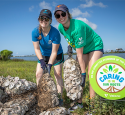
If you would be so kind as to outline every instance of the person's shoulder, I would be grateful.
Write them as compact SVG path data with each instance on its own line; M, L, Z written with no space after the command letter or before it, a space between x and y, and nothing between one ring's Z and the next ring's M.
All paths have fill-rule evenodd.
M38 32L38 28L40 28L38 26L36 27L32 30L32 33Z
M51 25L52 30L54 31L58 31L59 30L55 27Z
M52 36L59 36L60 35L59 30L55 27L51 25L51 32L50 32Z
M83 21L79 19L72 19L72 22L77 25L78 23L79 26L84 25L85 25L87 24Z
M59 31L61 31L63 28L63 26L60 22L58 26Z
M86 28L87 24L81 20L79 19L72 19L71 21L73 26L75 29L75 31L78 31L83 29Z
M60 24L59 22L58 28L61 28L62 26L61 22Z
M39 27L35 27L32 31L32 37L36 37L36 39L39 35Z
M55 27L51 25L52 32L59 34L59 30Z

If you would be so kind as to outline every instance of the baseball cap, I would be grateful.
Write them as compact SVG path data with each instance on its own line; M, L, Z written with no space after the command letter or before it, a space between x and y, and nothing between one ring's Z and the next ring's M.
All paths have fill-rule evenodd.
M60 10L64 12L69 11L66 5L62 4L59 5L55 7L55 12L54 13L55 15L56 11L59 11Z
M48 18L52 19L52 15L51 11L47 9L42 9L44 10L41 10L39 17L44 16L48 17Z

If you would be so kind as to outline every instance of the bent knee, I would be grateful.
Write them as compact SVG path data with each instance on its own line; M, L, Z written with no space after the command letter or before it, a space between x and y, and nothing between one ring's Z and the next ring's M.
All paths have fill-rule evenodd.
M56 72L55 75L56 78L61 78L62 77L61 72Z
M59 72L55 71L54 74L57 76L61 76L61 71L57 71Z
M42 77L42 73L36 73L36 78L38 78Z

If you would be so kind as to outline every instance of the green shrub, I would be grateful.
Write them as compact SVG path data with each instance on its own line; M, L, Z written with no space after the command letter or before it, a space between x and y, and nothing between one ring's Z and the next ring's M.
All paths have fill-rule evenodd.
M87 105L87 108L89 112L94 114L95 115L125 115L125 101L115 100L107 100L103 98L96 94L96 96L92 99L88 98L87 97L85 101ZM122 99L125 100L125 98Z
M2 59L2 60L6 60L10 59L11 55L12 57L13 52L8 50L2 50L0 53L0 55Z

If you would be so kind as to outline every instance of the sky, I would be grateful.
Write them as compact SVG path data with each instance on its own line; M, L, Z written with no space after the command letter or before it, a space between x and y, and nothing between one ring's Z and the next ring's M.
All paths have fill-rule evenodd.
M125 0L0 0L0 51L7 49L8 50L13 51L13 56L17 56L30 55L34 54L35 56L34 46L33 48L32 38L31 34L33 29L39 25L38 18L39 14L42 9L50 9L52 13L53 17L52 18L52 26L58 28L58 23L55 18L53 14L56 6L60 4L65 4L69 9L69 11L72 15L73 19L78 19L83 21L89 25L98 35L102 38L104 46L104 51L116 50L116 48L121 48L125 51ZM64 54L65 52L66 54L68 45L67 43L62 34L61 37L61 42Z

